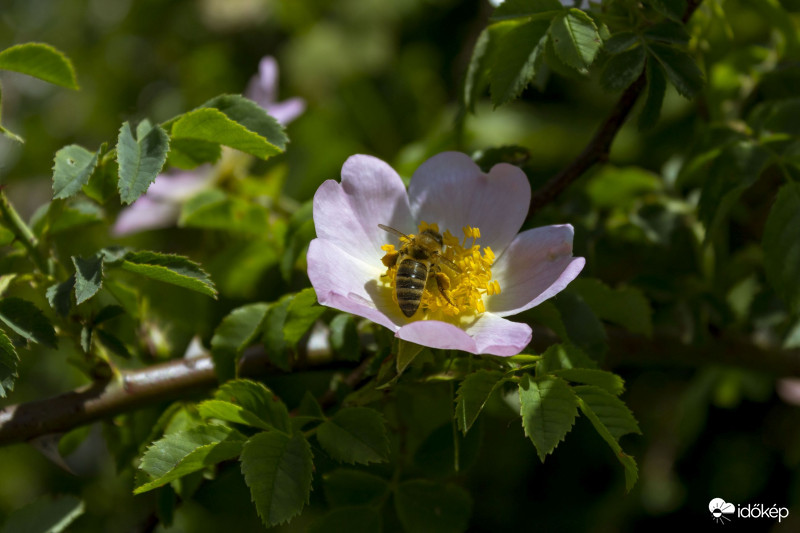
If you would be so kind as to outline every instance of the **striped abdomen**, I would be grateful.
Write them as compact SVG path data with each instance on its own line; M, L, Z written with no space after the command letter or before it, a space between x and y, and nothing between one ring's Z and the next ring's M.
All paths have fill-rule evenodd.
M416 312L420 305L421 300L426 283L429 269L427 263L406 257L400 263L396 275L396 294L399 307L405 316L410 317Z

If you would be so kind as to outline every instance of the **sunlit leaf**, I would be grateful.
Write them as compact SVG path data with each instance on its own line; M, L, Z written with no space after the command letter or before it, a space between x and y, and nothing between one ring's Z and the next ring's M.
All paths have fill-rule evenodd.
M557 0L504 0L494 11L491 18L493 20L505 20L515 18L542 16L552 16L553 12L563 11L563 5Z
M236 373L236 365L243 350L251 344L257 338L261 331L261 326L266 316L270 304L258 302L237 308L230 312L218 325L211 340L211 350L216 372L222 382L232 379Z
M62 148L56 152L54 162L53 173L53 187L54 199L66 198L80 191L88 182L97 164L97 153L89 151L78 145L73 144Z
M103 254L97 254L86 258L73 256L72 261L75 267L75 282L74 286L76 302L77 306L94 296L101 289L103 278Z
M291 348L295 348L297 344L305 333L309 330L316 320L325 312L326 308L319 305L313 288L306 288L299 292L291 301L287 309L287 313L283 328L284 339Z
M465 436L477 419L486 402L500 382L504 374L498 371L480 370L466 376L459 386L456 398L456 405L455 416L459 428Z
M577 9L573 8L553 19L549 32L555 52L562 61L569 66L581 72L586 71L593 62L602 45L602 41L594 21L585 13Z
M144 193L160 172L165 162L169 148L169 138L166 132L158 125L152 126L146 121L142 121L137 128L137 133L135 138L128 121L124 123L120 129L117 146L117 154L119 166L119 177L118 188L122 202L128 204L135 200Z
M125 270L157 280L186 288L216 298L217 292L207 273L196 263L182 256L146 251L128 253L120 266Z
M607 391L615 395L621 394L624 390L624 380L619 376L611 372L598 369L580 368L565 368L553 371L553 374L569 381L598 387Z
M9 47L0 52L0 69L15 71L32 76L57 85L72 89L79 89L71 61L63 53L51 46L43 43L25 43Z
M214 403L205 406L207 402L200 403L201 414L265 429L274 429L286 433L290 433L291 427L288 410L281 400L269 389L260 383L248 380L234 380L223 384L214 394L215 400L231 404L240 408L236 409ZM227 414L235 418L226 418Z
M492 62L490 68L490 81L492 101L495 106L502 105L518 97L535 76L537 69L541 66L545 37L549 24L547 20L535 20L517 25L495 38L500 40L496 47L496 52L492 54Z
M638 424L630 410L623 401L606 390L597 386L588 385L574 386L574 391L578 396L592 411L616 440L628 433L641 434Z
M573 426L577 413L578 401L571 388L566 382L559 378L547 377L531 379L528 375L524 375L521 380L519 386L520 412L525 433L533 443L541 461L556 448Z

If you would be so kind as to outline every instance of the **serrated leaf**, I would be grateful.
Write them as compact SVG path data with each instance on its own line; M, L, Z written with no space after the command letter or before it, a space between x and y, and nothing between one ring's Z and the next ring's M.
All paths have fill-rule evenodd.
M272 305L268 311L263 324L263 329L264 333L262 338L270 361L280 368L287 370L289 369L289 360L287 344L284 338L283 328L287 315L289 306L295 295L289 294L283 296L280 300Z
M207 273L196 263L182 256L146 251L128 253L120 265L122 269L160 281L183 287L216 298L217 292Z
M77 306L94 296L101 289L103 278L103 254L97 254L84 259L76 256L72 256L72 261L75 267L75 282L74 286L76 302Z
M646 40L682 45L688 44L690 37L683 24L674 21L667 20L646 28L643 34Z
M360 341L354 317L348 313L342 313L335 316L329 325L330 331L330 340L331 346L336 353L341 359L349 361L359 361L361 358Z
M657 11L663 15L674 20L680 20L686 8L686 0L647 0L647 3Z
M102 329L96 328L94 330L97 339L105 349L116 355L125 359L129 359L131 357L130 353L124 343L116 336Z
M43 497L24 507L9 514L3 526L3 533L63 533L78 518L85 512L85 503L80 499L71 495L62 495L55 498L50 496Z
M97 164L97 153L91 152L80 146L74 144L62 148L56 152L54 160L53 189L55 199L66 198L80 191L88 182Z
M459 533L467 530L472 502L468 493L463 489L455 485L438 483L425 480L412 480L401 483L397 488L395 494L395 508L398 517L405 530L416 532Z
M118 305L109 305L104 307L93 317L92 322L94 325L98 325L104 322L112 319L125 313L124 308Z
M492 393L501 381L503 373L498 371L480 370L466 376L459 386L456 399L455 417L459 428L465 436L474 423Z
M563 11L564 8L558 0L504 0L494 11L491 17L493 21L536 16L552 16L553 13Z
M264 228L269 226L269 211L262 205L236 197L228 195L222 191L215 189L211 189L198 193L183 204L178 224L182 227L194 227L219 230L257 235L263 234Z
M583 300L599 318L619 325L631 332L648 336L652 336L652 310L648 301L641 291L633 287L623 287L616 289L612 289L599 280L588 278L580 278L571 283L569 289L580 294Z
M284 339L289 346L294 349L300 340L322 314L325 312L326 308L318 304L316 294L313 288L306 288L296 294L289 304L285 321L283 327Z
M221 400L207 400L200 403L197 407L199 414L206 419L213 418L221 420L245 425L265 430L269 430L273 428L257 416L239 405Z
M649 57L646 64L646 73L647 85L645 102L640 113L638 121L638 128L643 131L653 126L658 120L666 91L666 79L662 68L658 63Z
M728 213L744 191L755 183L758 179L770 160L770 152L762 146L752 141L743 141L733 143L725 148L714 162L709 170L709 177L704 181L698 208L699 217L706 227L706 244L714 236L721 226Z
M233 378L236 374L236 365L243 350L256 340L261 331L261 326L271 305L259 302L237 308L230 312L218 325L211 340L211 351L218 377L223 382Z
M493 105L498 106L517 98L534 77L542 62L547 29L549 24L547 20L533 20L515 26L501 35L492 36L498 40L496 51L492 54L490 68L490 88Z
M0 329L0 397L5 398L9 392L13 391L16 379L18 376L17 366L19 361L18 355L9 337Z
M640 434L642 433L632 413L622 400L600 387L589 385L574 386L574 391L578 396L593 412L616 440L629 433Z
M670 81L676 88L680 94L688 99L692 99L697 93L701 91L705 82L703 74L692 57L685 52L669 45L658 43L649 43L648 48L661 65Z
M620 53L611 57L605 66L601 78L601 84L606 90L613 91L619 91L625 89L635 81L641 74L645 65L646 53L644 47L638 45L636 48Z
M25 43L9 47L0 52L0 69L9 70L26 74L63 87L78 90L78 86L74 69L71 62L63 53L51 46L43 43Z
M476 103L480 95L484 90L488 83L487 75L488 73L488 60L490 47L492 43L492 28L498 25L492 25L482 30L474 46L465 77L463 92L463 100L465 109L470 112L474 113Z
M262 159L266 159L283 151L285 147L286 138L280 125L258 105L242 97L233 95L224 95L208 102L203 106L178 117L171 125L171 136L176 139L189 139L220 144L248 153Z
M334 459L342 462L366 464L372 462L383 462L388 460L389 454L389 445L386 430L382 416L373 409L362 407L342 408L329 420L320 425L317 430L317 437L322 448Z
M569 292L561 292L553 301L560 313L570 341L576 345L595 360L601 360L607 350L607 337L604 327L592 309L579 295Z
M355 532L364 533L379 533L382 531L381 522L381 517L377 510L371 507L348 507L350 508L335 509L315 521L308 529L309 533L351 533Z
M102 209L92 201L81 198L70 198L66 200L54 200L37 211L32 218L32 228L38 236L51 235L75 229L82 226L102 222L104 218Z
M15 298L0 298L0 320L4 323L13 331L30 341L43 344L52 348L56 348L56 335L52 325L43 313L32 303L26 300Z
M634 459L630 455L625 454L614 435L605 424L602 418L596 413L591 405L583 397L579 395L579 405L582 412L591 422L595 429L611 448L617 458L623 466L625 471L626 487L626 491L630 491L635 484L638 477L638 468ZM596 391L605 392L597 388L594 393L583 391L583 394L592 398L596 406L603 410L605 410L603 401L597 399L603 395L598 395ZM621 428L630 427L630 421L623 422ZM622 403L620 400L606 393L607 397ZM616 417L610 415L610 420L614 420L619 421ZM639 434L638 427L630 414L632 420ZM611 415L615 414L615 409L612 408ZM576 387L576 391L584 388L582 387ZM622 404L622 405L626 411L628 409ZM621 420L625 420L624 414ZM621 412L616 409L616 413ZM594 389L592 386L587 388Z
M619 376L611 372L598 369L576 368L566 368L553 371L553 374L569 381L595 386L605 390L615 395L621 394L624 390L624 380Z
M267 527L286 522L299 513L308 501L311 487L313 465L310 446L301 433L296 433L292 437L278 432L264 432L254 436L246 443L241 455L241 468L259 516Z
M221 145L213 142L202 140L182 138L171 138L170 151L168 155L168 165L186 170L193 169L204 163L215 163L221 158Z
M546 456L552 452L573 426L577 413L578 401L571 387L562 379L553 377L531 378L525 374L521 380L519 386L520 412L525 433L533 443L542 462Z
M796 183L789 183L781 187L767 219L762 240L765 256L764 260L767 279L778 295L787 302L796 313L800 308L800 282L797 277L800 270L800 186Z
M170 434L152 444L142 456L139 468L153 479L140 485L134 490L134 494L139 494L164 485L169 482L222 461L231 459L239 455L245 442L245 438L235 430L222 426L205 425L192 428L188 430Z
M260 383L249 380L240 379L224 383L214 394L215 399L235 404L267 424L268 428L273 428L285 433L290 433L291 428L288 411L285 405L272 391Z
M72 295L75 282L75 276L74 274L63 282L49 287L46 291L46 297L51 307L60 315L66 317L72 306Z
M323 476L323 488L328 505L335 507L345 507L366 505L372 505L382 500L386 495L389 489L389 483L384 479L360 470L338 469Z
M609 54L618 54L627 50L635 44L639 42L639 37L636 33L628 31L613 34L610 38L605 41L604 48Z
M118 187L121 201L126 204L130 204L144 193L160 172L166 160L169 149L169 137L161 126L151 126L144 120L137 128L137 138L134 137L129 123L125 122L120 129L117 146L117 154L119 169L119 178Z
M550 25L549 32L556 54L564 63L580 72L585 72L593 62L602 44L602 40L594 22L590 17L580 10L573 8L567 12L554 18Z
M556 344L549 347L542 356L542 358L537 365L537 376L546 374L560 369L579 368L588 368L593 369L597 367L597 363L590 358L581 350L575 346L567 344Z

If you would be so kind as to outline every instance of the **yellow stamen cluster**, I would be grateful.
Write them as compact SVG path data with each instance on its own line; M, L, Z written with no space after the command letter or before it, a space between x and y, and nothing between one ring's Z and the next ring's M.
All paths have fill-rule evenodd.
M467 226L462 229L465 237L460 241L447 230L442 234L444 246L443 257L456 264L462 272L455 271L444 261L432 261L450 281L445 297L440 290L433 273L429 274L427 286L424 290L418 315L422 318L443 320L457 318L472 318L476 314L485 312L484 297L500 293L500 286L497 280L492 280L491 267L496 257L490 247L482 247L475 241L481 237L479 228ZM392 244L384 244L381 249L386 253L382 260L387 267L387 271L380 280L386 288L391 290L392 299L396 302L395 281L399 259L399 252ZM422 221L419 226L420 233L430 228L439 233L438 225ZM401 239L401 247L414 240L415 235L408 235L410 240Z

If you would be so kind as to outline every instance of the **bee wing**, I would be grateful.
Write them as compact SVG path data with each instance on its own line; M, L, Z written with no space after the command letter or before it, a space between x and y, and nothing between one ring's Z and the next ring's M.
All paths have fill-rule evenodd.
M451 269L458 273L461 273L462 271L459 266L452 261L448 259L440 254L438 256L438 260L440 261Z
M401 238L404 238L408 240L412 240L408 236L401 232L400 231L388 226L382 224L378 224L378 227Z

